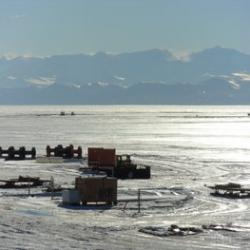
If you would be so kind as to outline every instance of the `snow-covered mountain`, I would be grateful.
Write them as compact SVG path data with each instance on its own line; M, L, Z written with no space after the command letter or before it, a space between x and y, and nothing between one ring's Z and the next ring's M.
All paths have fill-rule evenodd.
M235 50L218 47L214 47L191 55L183 60L179 60L169 52L156 49L144 51L114 55L101 52L94 55L60 55L42 58L20 57L13 59L0 58L0 103L52 103L56 104L71 103L158 103L192 104L205 103L211 104L236 103L250 103L250 99L247 95L250 84L250 56Z

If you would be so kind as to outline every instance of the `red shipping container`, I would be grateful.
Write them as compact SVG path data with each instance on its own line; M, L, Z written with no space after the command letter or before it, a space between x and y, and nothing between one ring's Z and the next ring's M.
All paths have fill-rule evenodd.
M88 148L88 165L91 166L96 166L94 167L102 166L115 167L116 165L116 153L115 149L94 148L93 148Z
M116 165L116 154L115 149L103 149L101 155L101 156L100 166L110 166L115 167Z
M88 148L88 165L91 166L98 166L100 163L101 153L103 149L104 148Z

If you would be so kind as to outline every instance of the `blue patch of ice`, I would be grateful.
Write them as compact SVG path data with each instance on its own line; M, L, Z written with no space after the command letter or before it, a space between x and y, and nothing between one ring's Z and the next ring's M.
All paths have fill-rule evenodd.
M52 214L48 213L50 212L39 210L17 210L18 213L27 214L27 215L40 216L52 216Z

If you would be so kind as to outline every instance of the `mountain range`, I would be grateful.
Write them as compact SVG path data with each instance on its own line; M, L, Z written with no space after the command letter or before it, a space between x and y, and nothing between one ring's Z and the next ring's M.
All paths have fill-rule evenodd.
M116 55L100 52L93 55L80 54L76 55L58 55L41 58L32 57L0 58L0 104L193 104L250 104L250 56L233 49L214 47L190 55L184 58L177 58L168 51L156 49L145 51L126 53Z

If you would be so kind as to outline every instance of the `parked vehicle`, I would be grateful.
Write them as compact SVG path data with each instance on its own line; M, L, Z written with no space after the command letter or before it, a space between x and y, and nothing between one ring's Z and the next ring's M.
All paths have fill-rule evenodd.
M110 176L122 179L149 179L151 176L151 170L150 166L139 165L135 163L131 160L131 156L127 154L123 155L116 155L115 149L95 148L88 148L88 164L91 169L106 172L107 176Z

